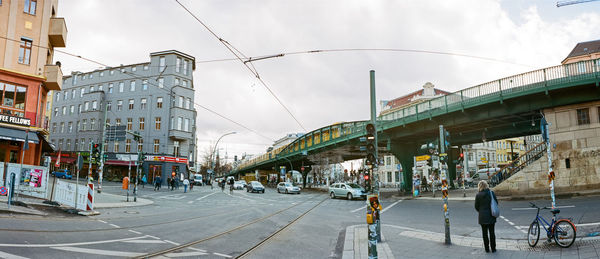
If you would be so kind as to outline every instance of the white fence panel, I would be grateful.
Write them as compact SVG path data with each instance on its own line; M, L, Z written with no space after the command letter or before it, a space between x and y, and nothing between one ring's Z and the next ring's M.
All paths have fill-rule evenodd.
M88 193L88 189L87 185L78 185L57 179L57 181L54 190L54 200L59 203L68 206L75 207L76 194L77 196L77 209L86 210L87 198ZM79 191L74 190L77 186ZM91 196L94 196L93 192Z

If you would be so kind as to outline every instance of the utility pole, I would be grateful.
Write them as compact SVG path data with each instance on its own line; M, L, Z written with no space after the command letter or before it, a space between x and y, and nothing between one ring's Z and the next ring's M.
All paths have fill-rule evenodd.
M100 159L98 169L98 188L97 193L101 193L102 189L103 171L105 160L104 156L105 154L105 150L104 152L105 147L106 133L105 135L106 128L108 125L106 124L107 116L107 104L105 100L104 107L104 119L101 123L102 126L103 124L102 131L102 137L100 145Z
M378 158L377 132L376 123L376 106L375 83L375 71L371 69L370 74L370 120L366 126L366 140L367 144L366 149L367 153L366 164L370 164L371 169L367 168L367 172L365 178L368 189L372 190L372 194L368 195L367 204L368 244L368 255L369 259L374 259L378 258L377 251L377 242L381 242L380 233L380 211L380 204L378 199L379 191L379 180L377 168L379 163ZM368 172L370 169L374 180L372 182Z
M92 183L92 179L91 181L92 175L92 156L94 143L95 142L91 141L90 146L88 157L88 184Z
M441 171L440 171L442 183L442 189L443 205L445 224L445 244L449 245L451 244L450 229L449 217L448 206L448 186L447 171L447 167L446 160L448 159L445 148L447 143L446 138L447 133L444 129L443 125L439 125L440 143L440 161ZM450 147L449 143L447 147Z

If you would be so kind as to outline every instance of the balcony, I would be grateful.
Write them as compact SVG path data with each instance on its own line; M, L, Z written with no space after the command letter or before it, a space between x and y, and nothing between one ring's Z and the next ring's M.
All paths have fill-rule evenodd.
M57 65L45 65L45 70L44 74L46 78L45 85L49 90L56 90L60 91L62 89L63 75L61 70L59 66Z
M49 40L53 47L66 47L67 31L66 24L64 18L50 18L50 26L48 36L49 36Z

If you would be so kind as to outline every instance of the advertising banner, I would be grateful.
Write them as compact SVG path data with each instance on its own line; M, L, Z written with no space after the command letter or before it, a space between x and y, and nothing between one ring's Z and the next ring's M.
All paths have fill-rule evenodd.
M48 179L49 171L47 167L36 166L28 165L23 165L12 163L7 163L7 175L11 176L10 175L14 173L16 177L15 188L15 192L21 194L41 198L47 198L48 190Z

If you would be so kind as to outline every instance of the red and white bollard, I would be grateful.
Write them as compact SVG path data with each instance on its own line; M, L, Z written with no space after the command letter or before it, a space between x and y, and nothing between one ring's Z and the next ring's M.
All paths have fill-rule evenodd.
M94 195L93 191L94 187L93 183L88 183L88 188L87 203L86 210L89 211L93 210L93 195Z

